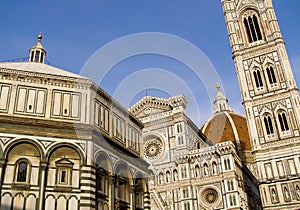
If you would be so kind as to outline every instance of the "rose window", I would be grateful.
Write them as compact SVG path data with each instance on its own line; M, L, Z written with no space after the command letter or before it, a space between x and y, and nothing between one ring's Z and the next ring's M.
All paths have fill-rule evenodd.
M159 140L155 139L156 140L152 140L147 143L144 149L144 151L145 157L151 160L156 159L162 152L162 144Z
M217 201L219 196L217 191L215 189L209 188L210 189L206 189L203 193L203 200L206 205L210 206L215 205Z

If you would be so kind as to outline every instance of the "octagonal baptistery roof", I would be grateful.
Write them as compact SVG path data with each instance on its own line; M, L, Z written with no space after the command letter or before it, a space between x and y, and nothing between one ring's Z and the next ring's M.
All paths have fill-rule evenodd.
M0 67L1 69L18 70L23 72L23 73L27 72L39 74L52 75L67 77L69 77L81 79L89 79L77 74L69 72L65 70L48 65L43 63L33 62L0 62Z

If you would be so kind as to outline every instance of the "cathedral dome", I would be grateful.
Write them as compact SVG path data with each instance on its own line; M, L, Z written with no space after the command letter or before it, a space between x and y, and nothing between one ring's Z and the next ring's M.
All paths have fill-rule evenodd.
M223 94L220 89L220 85L217 84L217 93L214 102L215 107L213 113L212 117L200 127L200 131L214 144L230 141L235 144L237 152L244 163L253 163L252 148L251 149L250 137L247 125L247 121L245 117L239 114L233 112L231 108L229 107L227 98Z
M251 151L251 147L249 134L246 119L244 116L235 113L231 111L224 111L222 112L216 113L205 123L204 123L200 129L208 139L212 141L213 144L224 142L231 141L236 145L237 150Z

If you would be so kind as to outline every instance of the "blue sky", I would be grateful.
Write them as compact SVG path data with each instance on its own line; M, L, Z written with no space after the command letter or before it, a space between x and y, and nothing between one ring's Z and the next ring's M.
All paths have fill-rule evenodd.
M0 35L0 61L24 57L28 56L28 51L36 41L36 37L39 32L44 33L42 42L47 51L47 59L51 65L74 72L79 73L86 62L93 54L107 43L126 35L145 32L156 32L165 33L177 36L190 42L201 50L211 62L220 76L225 92L234 111L241 113L243 112L240 95L233 62L220 0L191 0L187 1L179 0L147 0L73 1L69 0L63 1L54 0L50 1L5 1L1 2L0 24L2 29ZM108 93L113 94L116 87L126 78L136 71L153 68L167 71L179 77L186 85L190 87L198 102L199 120L195 120L198 125L209 118L211 114L211 103L204 85L192 74L188 73L188 68L177 61L164 56L144 54L126 59L113 68L102 86ZM274 0L273 2L285 41L296 79L299 85L300 51L299 47L300 25L297 16L300 6L300 0ZM156 87L161 91L149 90L148 95L164 93L163 87ZM135 101L144 94L145 90L130 96ZM160 73L157 73L156 77L160 77ZM145 84L149 83L146 78ZM171 78L168 82L172 83Z

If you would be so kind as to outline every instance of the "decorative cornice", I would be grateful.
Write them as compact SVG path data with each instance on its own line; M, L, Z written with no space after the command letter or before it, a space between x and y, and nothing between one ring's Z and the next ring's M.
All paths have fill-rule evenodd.
M26 71L15 70L15 69L0 68L0 79L4 80L8 80L22 82L29 82L27 83L46 85L64 87L68 88L85 89L89 89L92 83L93 82L89 79L81 78L77 78L73 77L56 75L49 74L37 73Z

